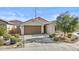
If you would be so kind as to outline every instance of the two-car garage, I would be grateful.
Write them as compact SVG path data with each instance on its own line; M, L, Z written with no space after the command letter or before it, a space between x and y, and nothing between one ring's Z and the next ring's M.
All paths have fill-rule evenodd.
M24 26L24 33L25 35L30 34L40 34L41 32L41 26L34 26L28 25L30 26Z

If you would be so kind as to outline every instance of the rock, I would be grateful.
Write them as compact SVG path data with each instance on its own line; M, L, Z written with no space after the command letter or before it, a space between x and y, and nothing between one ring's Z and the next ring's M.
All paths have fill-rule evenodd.
M3 36L0 36L0 40L3 40Z
M10 39L6 41L3 43L6 45L10 45Z
M13 48L17 48L16 44L15 46L14 44Z
M14 46L13 44L13 48L22 47L23 47L23 43L21 42L17 42Z

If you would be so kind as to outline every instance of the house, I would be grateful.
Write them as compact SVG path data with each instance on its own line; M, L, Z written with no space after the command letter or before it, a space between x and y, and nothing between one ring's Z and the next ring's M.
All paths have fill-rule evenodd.
M22 23L20 27L21 29L21 33L22 35L33 34L39 34L46 33L50 34L54 32L55 30L55 26L53 25L54 24L40 17L36 17L36 18L28 20L28 21Z
M12 28L16 28L16 26L8 22L1 19L0 20L0 25L2 25L6 27L7 31L11 30Z

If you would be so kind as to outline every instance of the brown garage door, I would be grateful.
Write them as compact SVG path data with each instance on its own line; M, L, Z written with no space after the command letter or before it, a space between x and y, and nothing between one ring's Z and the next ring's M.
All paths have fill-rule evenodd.
M24 26L24 33L25 35L30 34L40 34L41 32L41 26Z

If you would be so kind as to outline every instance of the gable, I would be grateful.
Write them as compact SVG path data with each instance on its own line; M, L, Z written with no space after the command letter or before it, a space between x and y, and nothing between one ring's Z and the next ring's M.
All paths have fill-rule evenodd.
M14 25L19 26L20 26L20 25L22 22L23 21L15 20L13 20L11 21L8 22Z
M4 25L8 24L8 22L1 20L0 19L0 24L3 25Z
M28 25L41 25L48 24L50 22L40 17L36 17L38 18L31 19L23 23L23 24Z

